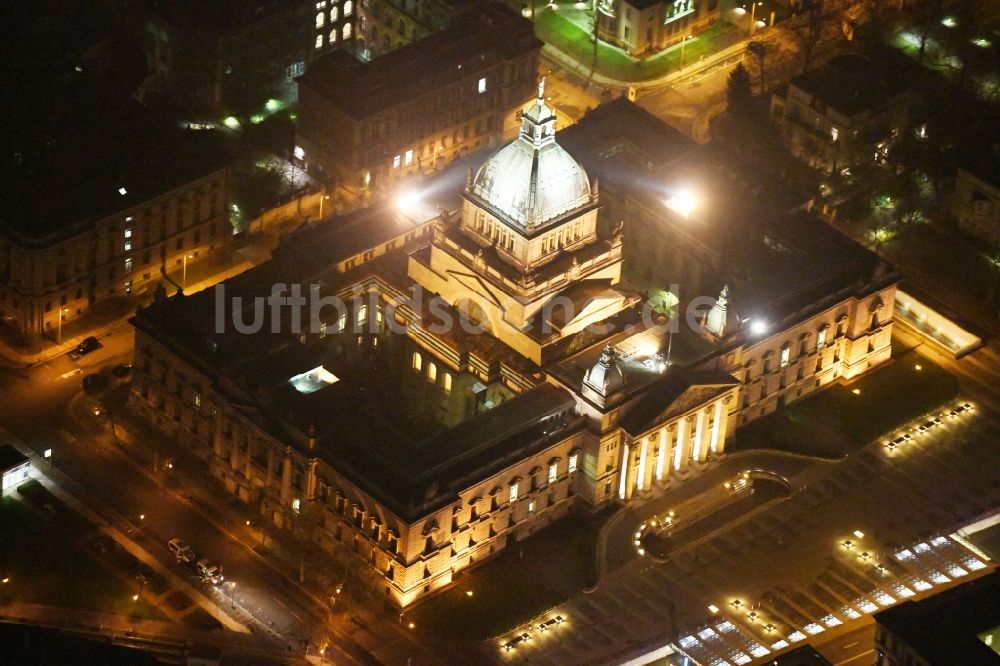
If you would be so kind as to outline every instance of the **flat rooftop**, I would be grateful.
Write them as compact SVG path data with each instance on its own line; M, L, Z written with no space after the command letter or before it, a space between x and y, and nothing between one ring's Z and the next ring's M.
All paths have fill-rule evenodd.
M908 601L873 615L875 621L914 649L919 655L932 664L974 664L984 666L1000 663L1000 572L994 571L987 575L917 601Z
M16 239L27 246L48 246L83 231L98 220L139 205L226 167L230 163L223 138L215 132L186 130L165 119L154 117L135 100L108 92L86 80L71 76L57 85L43 85L27 98L35 100L6 121L2 134L10 151L0 165L0 224Z
M9 444L4 444L0 446L0 472L8 470L21 465L29 460L26 456Z
M869 111L876 111L882 108L894 97L906 91L910 84L904 73L911 71L913 66L909 59L894 50L881 50L878 57L872 58L859 54L847 54L836 57L823 66L800 75L791 80L790 85L806 92L822 103L849 117Z
M361 62L342 49L316 60L299 79L300 85L314 89L351 118L362 119L393 106L408 103L428 92L449 85L490 64L516 58L526 53L540 49L542 44L534 35L532 23L500 3L481 3L460 14L448 28L367 62Z

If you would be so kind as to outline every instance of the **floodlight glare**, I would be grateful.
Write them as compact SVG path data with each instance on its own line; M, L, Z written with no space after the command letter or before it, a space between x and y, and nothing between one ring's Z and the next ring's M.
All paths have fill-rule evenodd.
M670 196L665 202L665 205L684 217L689 217L691 213L697 206L698 202L693 192L687 188L681 188Z
M767 332L768 328L766 322L760 319L755 319L750 322L750 332L755 335L762 335Z

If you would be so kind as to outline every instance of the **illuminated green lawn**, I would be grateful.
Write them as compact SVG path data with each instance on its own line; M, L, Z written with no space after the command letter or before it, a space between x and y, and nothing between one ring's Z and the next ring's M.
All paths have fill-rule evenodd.
M600 74L623 81L635 82L647 80L662 76L680 67L681 48L678 44L661 53L646 59L632 58L620 49L599 41L596 56L595 71ZM595 51L589 30L571 20L557 10L542 8L536 12L536 33L540 39L567 54L589 70L595 63ZM684 47L684 61L688 64L717 49L720 44L727 43L733 29L720 22L705 32L688 41Z
M957 395L958 387L955 378L926 358L913 351L894 350L892 362L846 385L833 384L813 396L790 404L769 415L738 429L733 450L774 449L832 458L838 458L862 447L909 421L918 417L952 399Z

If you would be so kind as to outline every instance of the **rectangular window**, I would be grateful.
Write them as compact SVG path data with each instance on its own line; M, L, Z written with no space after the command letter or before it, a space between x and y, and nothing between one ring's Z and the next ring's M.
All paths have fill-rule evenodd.
M405 151L405 163L407 166L412 165L413 161L413 151L412 149Z
M396 155L393 159L393 168L399 168L401 164L401 157L400 155Z
M790 358L790 347L786 347L781 350L780 361L780 367L784 368L788 366Z
M817 337L817 343L816 345L817 349L823 349L826 343L827 327L824 327L819 330Z
M338 318L337 327L337 332L343 332L346 327L346 320L347 314L340 314Z
M513 483L510 485L509 496L509 501L512 502L516 501L518 497L518 483Z
M528 502L528 512L532 514L535 510L535 502L536 501L532 500Z
M576 471L577 467L578 458L578 454L573 454L569 455L568 464L568 472L572 473Z
M129 253L132 249L132 245L131 240L126 240L124 244L124 251Z
M129 240L132 236L132 229L128 228L127 227L124 231L124 238Z
M131 273L133 266L133 259L131 257L124 259L124 267L125 273Z
M484 76L478 80L477 89L479 94L485 93L487 88L487 80Z
M558 477L558 463L553 463L549 465L548 474L548 483L555 483Z
M202 397L200 393L195 393L194 398L194 404L195 408L200 409L202 404Z

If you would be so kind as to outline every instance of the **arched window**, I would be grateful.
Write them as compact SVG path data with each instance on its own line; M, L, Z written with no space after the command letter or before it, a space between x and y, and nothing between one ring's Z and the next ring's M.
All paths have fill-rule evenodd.
M316 36L315 43L315 49L319 49L323 47L323 37L321 34Z
M335 4L330 11L330 19L331 23L336 22L339 18L339 9Z
M435 383L437 378L437 367L435 363L429 361L427 368L427 378L430 382Z
M353 7L352 0L346 0L343 6L344 12L345 17L352 15Z
M442 385L445 393L450 393L452 386L452 375L448 372L444 372L442 379Z
M337 42L338 36L337 28L335 27L329 32L329 44L333 44Z
M318 29L324 27L325 23L325 13L321 12L316 15L316 28Z
M412 357L412 369L418 372L422 370L422 355L418 352L413 352Z
M348 23L343 26L342 33L342 38L345 40L350 39L351 35L351 30L352 26Z

